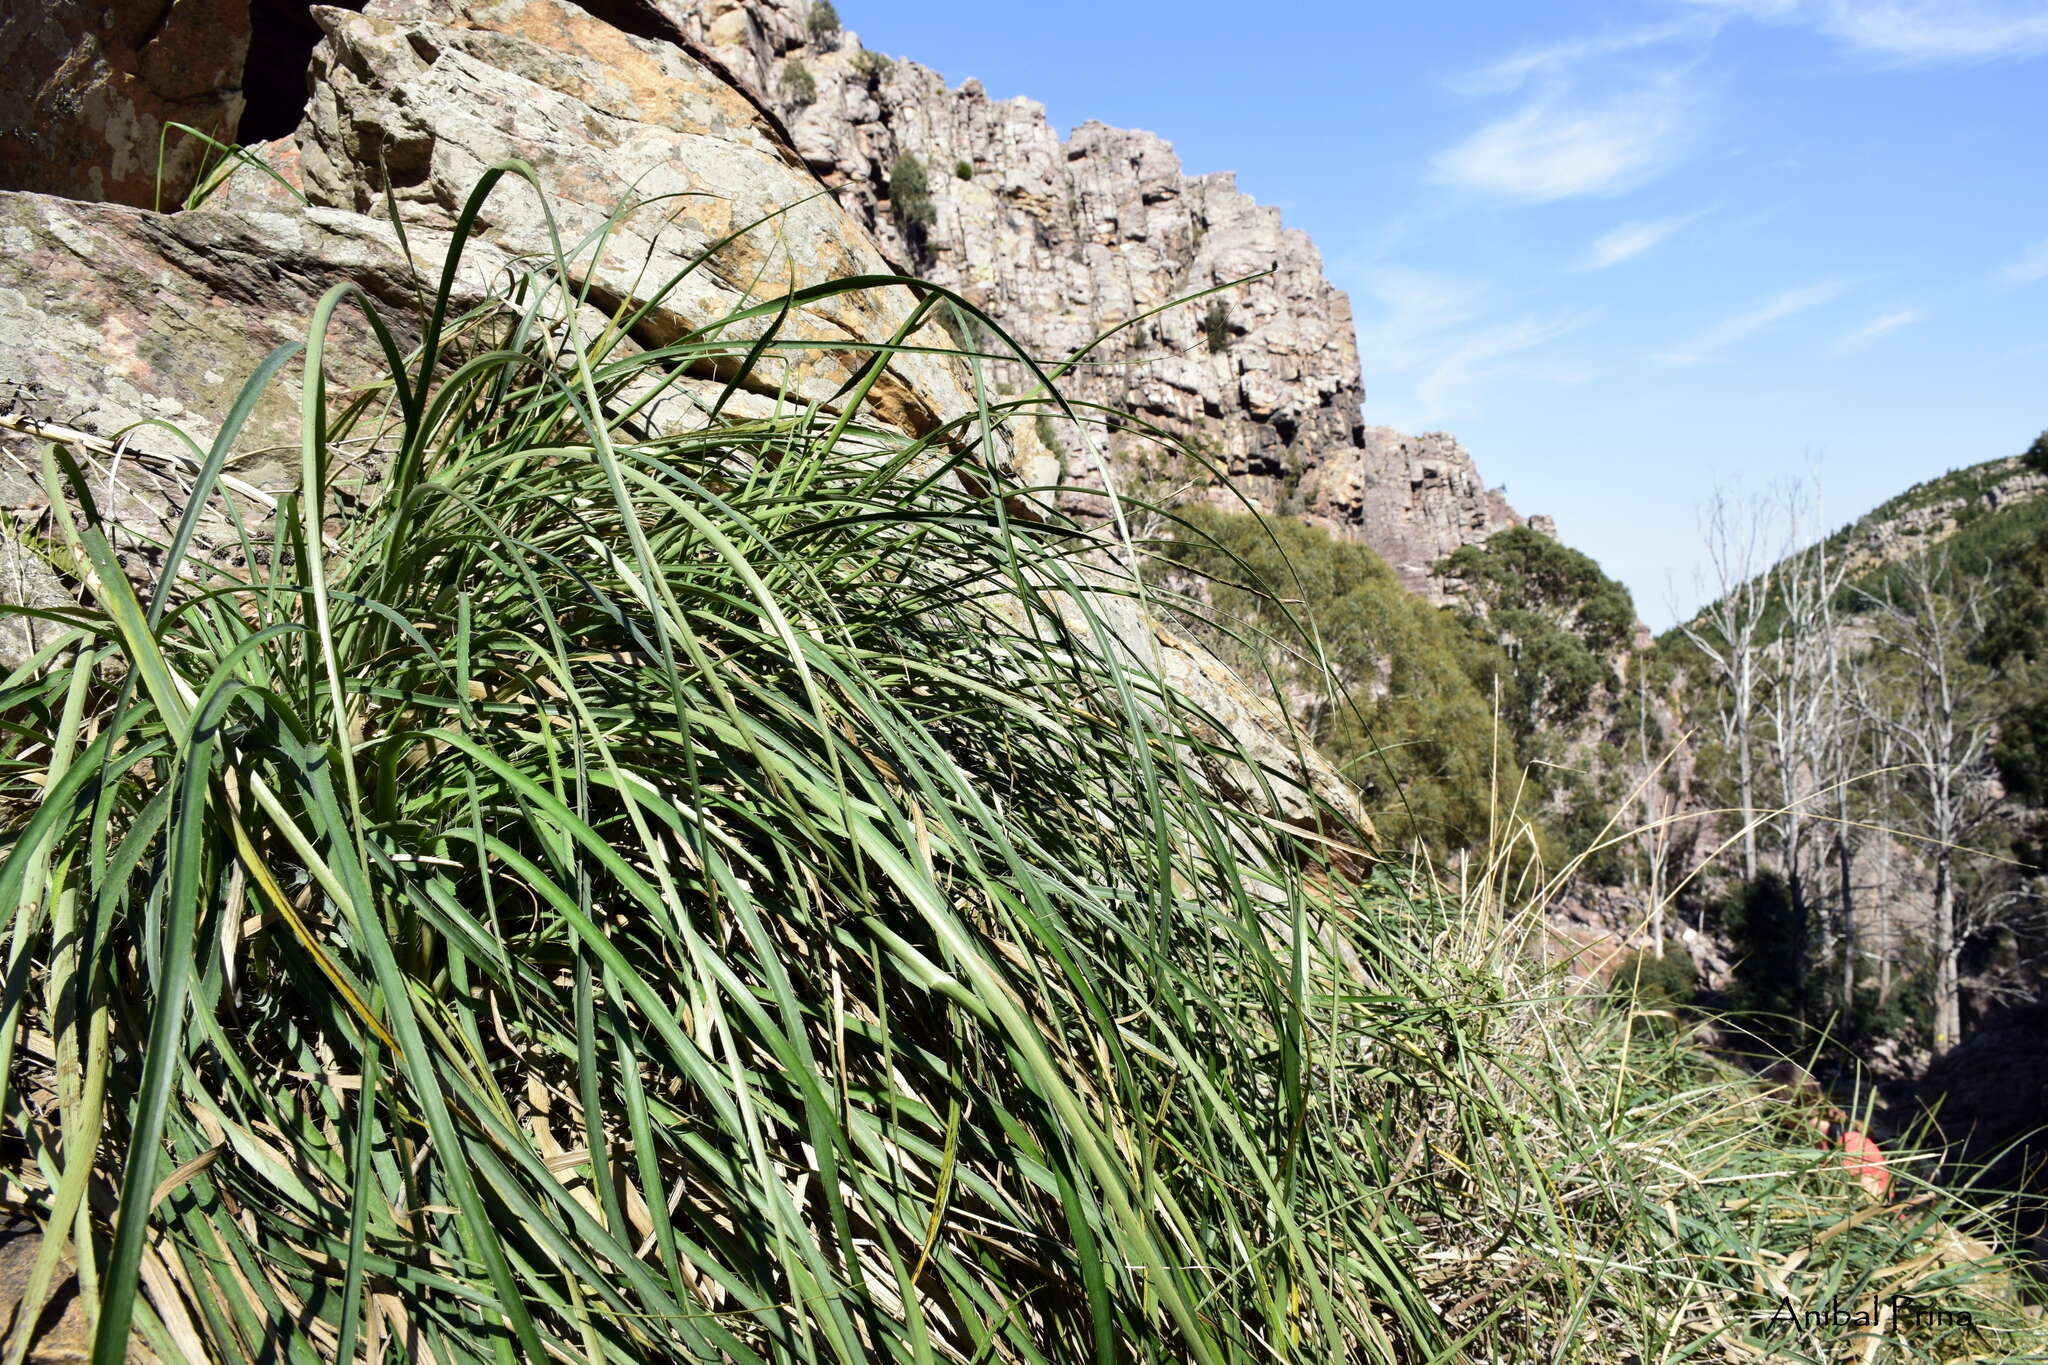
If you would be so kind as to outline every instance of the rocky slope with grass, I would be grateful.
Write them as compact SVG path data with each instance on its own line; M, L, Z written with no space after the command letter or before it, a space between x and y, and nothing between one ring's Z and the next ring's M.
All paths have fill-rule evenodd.
M38 456L47 439L75 436L105 464L100 501L138 534L120 546L140 572L181 509L190 477L242 380L303 328L323 292L345 284L386 311L401 347L418 341L423 320L414 305L433 291L462 202L487 168L515 158L533 167L548 199L516 180L495 196L469 242L452 300L473 306L507 270L610 231L601 264L573 266L590 336L619 308L630 311L633 345L672 345L706 321L845 276L888 275L892 263L857 213L824 194L772 115L754 105L717 61L650 20L623 30L584 7L551 0L379 0L362 11L316 7L319 41L308 56L310 101L295 132L261 147L269 172L245 167L202 207L166 215L93 199L75 178L53 188L78 197L0 191L0 507L0 588L11 600L54 605L64 593L34 549L52 534ZM838 410L879 339L947 347L952 338L900 288L840 292L803 302L776 325L799 349L771 352L731 394L716 362L691 363L644 418L667 430L700 424L711 409L765 413L786 395ZM1273 770L1352 805L1327 763L1302 751L1272 706L1201 649L1133 609L1111 612L1128 650L1148 657ZM967 368L953 357L901 352L859 391L859 415L944 448L968 443L976 402ZM227 466L258 514L293 482L302 399L294 362L257 404ZM359 381L377 340L353 303L332 314L337 379ZM995 433L997 474L1035 479L1010 431ZM37 642L29 624L0 622L0 660L19 661ZM379 476L378 452L343 447L369 492ZM226 549L232 527L209 519L198 540ZM1284 779L1273 814L1306 818ZM615 223L609 216L629 194L652 202ZM197 179L196 167L166 193L181 199ZM758 334L778 310L736 324Z
M1758 1304L1832 1305L1846 1283L1943 1296L2007 1333L2028 1325L1970 1215L1932 1197L1908 1218L1873 1218L1801 1113L1714 1066L1659 1022L1559 996L1530 949L1542 928L1503 870L1476 865L1452 895L1411 869L1352 856L1371 837L1343 783L1211 655L1163 630L1100 537L1032 496L1031 404L978 390L947 323L853 208L821 194L805 153L711 43L652 2L383 0L312 12L312 101L225 190L179 213L17 190L0 193L0 449L15 638L0 689L0 925L14 956L0 993L0 1333L17 1358L178 1360L1081 1360L1300 1360L1765 1358ZM1387 436L1383 457L1492 516L1443 451ZM1418 559L1459 523L1421 515L1407 533Z

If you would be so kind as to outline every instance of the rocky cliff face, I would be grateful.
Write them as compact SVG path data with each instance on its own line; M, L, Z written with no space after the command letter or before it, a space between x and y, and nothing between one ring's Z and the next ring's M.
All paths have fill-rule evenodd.
M1220 174L1189 176L1161 137L1088 122L1062 140L1030 99L991 100L974 79L954 88L929 68L866 51L852 32L812 33L810 0L583 0L580 11L619 39L677 51L718 88L655 99L632 83L646 62L636 54L592 107L655 125L623 146L613 130L548 146L550 170L595 187L637 157L645 177L614 186L658 195L693 177L656 154L658 142L718 104L717 118L752 120L798 177L781 187L801 199L822 184L894 264L952 289L990 314L1030 357L1058 362L1108 335L1061 384L1068 397L1113 411L1077 424L1054 412L1019 429L1016 458L1034 480L1064 483L1081 506L1107 484L1154 499L1244 496L1262 510L1291 512L1372 544L1415 589L1437 595L1429 569L1440 555L1520 521L1452 438L1409 437L1362 423L1363 389L1349 300L1326 280L1315 244ZM350 35L352 0L330 10L288 0L177 0L167 6L54 0L0 20L0 187L149 206L157 199L156 137L171 120L249 141L318 203L374 214L387 176L403 211L446 202L454 184L481 169L479 128L541 119L540 111L461 109L457 87L490 55L466 39L447 55L416 48L385 58ZM166 202L176 202L198 173L200 144L174 134L163 174ZM289 196L244 174L230 202L282 210ZM458 4L370 4L375 21L463 12ZM913 160L926 179L922 205L891 194L892 173ZM991 378L1021 394L1037 382L1021 363L992 362ZM784 260L774 267L795 278L840 262ZM685 216L710 231L705 205L688 203ZM302 78L312 97L302 126L296 100ZM1211 290L1211 297L1170 309L1172 301Z
M1168 497L1214 488L1204 458L1262 510L1291 512L1371 543L1414 588L1436 594L1429 570L1440 556L1522 520L1479 476L1471 457L1447 434L1412 437L1362 423L1363 387L1349 299L1326 280L1314 242L1236 188L1230 174L1189 176L1161 137L1087 122L1062 141L1033 100L991 100L975 79L951 88L936 71L864 50L853 33L812 34L809 0L658 0L664 11L780 115L806 165L867 223L896 259L984 308L1034 356L1057 361L1122 326L1064 385L1073 396L1126 412L1193 447L1200 459L1177 459L1135 423L1110 432L1049 420L1024 440L1080 486L1101 487L1105 458L1120 487ZM912 157L928 181L931 223L906 229L904 205L890 201L891 172ZM1223 292L1212 343L1209 299L1147 316L1176 299L1241 280Z

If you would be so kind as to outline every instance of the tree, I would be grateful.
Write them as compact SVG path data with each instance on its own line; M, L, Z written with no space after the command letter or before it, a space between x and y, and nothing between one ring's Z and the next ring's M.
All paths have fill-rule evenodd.
M1419 841L1442 852L1483 846L1488 839L1496 742L1491 703L1471 679L1482 670L1470 656L1481 648L1450 616L1408 591L1372 549L1291 518L1233 514L1197 504L1177 510L1179 524L1157 567L1169 585L1208 598L1211 622L1196 629L1244 678L1270 680L1289 713L1301 719L1308 738L1366 792L1382 835L1397 843ZM1512 771L1512 755L1501 755L1501 767Z
M831 0L816 0L809 12L807 19L807 29L812 41L826 50L836 47L841 33L841 21Z
M2048 473L2048 431L2042 431L2022 457L2026 466L2037 472Z
M1722 738L1735 759L1738 807L1745 882L1754 882L1758 873L1753 732L1762 628L1771 603L1773 561L1777 558L1766 548L1767 509L1759 499L1736 505L1725 492L1717 492L1703 515L1703 530L1711 580L1704 583L1713 596L1695 617L1678 626L1685 637L1706 658L1722 686L1719 707Z
M1599 690L1619 686L1612 660L1627 648L1635 626L1633 602L1625 587L1605 575L1593 559L1529 527L1518 525L1489 537L1483 544L1464 546L1438 563L1439 572L1458 583L1468 629L1504 651L1509 712L1518 738L1526 740L1542 727L1568 727L1585 715Z
M1872 709L1866 719L1886 732L1904 760L1903 784L1912 797L1934 866L1934 1047L1941 1052L1954 1044L1960 1034L1960 935L1957 906L1956 857L1987 811L1988 758L1995 727L1986 699L1991 679L1988 670L1969 657L1983 631L1984 597L1979 581L1954 573L1946 555L1937 551L1903 563L1886 584L1882 595L1862 594L1877 615L1878 639L1871 665L1892 672L1891 704Z
M1846 838L1848 763L1842 743L1845 718L1833 605L1848 569L1846 556L1831 556L1824 537L1774 566L1775 634L1759 653L1758 678L1762 721L1761 747L1775 787L1776 810L1764 824L1773 837L1795 919L1801 925L1799 975L1803 990L1809 965L1837 967L1837 931L1853 935L1847 903L1851 893L1853 860ZM1823 802L1835 806L1837 837L1833 848L1841 868L1842 914L1833 915L1824 899L1816 900L1808 875L1808 829ZM1798 542L1818 522L1817 509L1799 484L1786 489L1781 502L1790 541Z

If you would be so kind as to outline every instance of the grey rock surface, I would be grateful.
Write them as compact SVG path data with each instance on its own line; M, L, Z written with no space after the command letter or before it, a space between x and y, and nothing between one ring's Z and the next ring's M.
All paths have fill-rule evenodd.
M1502 497L1484 486L1469 455L1446 435L1413 438L1363 424L1363 383L1349 299L1326 280L1315 243L1236 188L1231 174L1189 176L1161 137L1087 122L1062 141L1034 100L991 100L975 79L953 87L928 67L867 52L850 30L822 42L808 32L809 0L656 0L665 12L780 114L806 164L867 222L892 257L982 306L1035 357L1054 361L1172 301L1255 275L1214 296L1178 307L1115 334L1064 386L1072 395L1129 413L1195 448L1200 460L1176 459L1134 427L1106 435L1054 420L1025 439L1062 463L1069 483L1100 488L1106 459L1122 490L1169 497L1222 494L1204 460L1261 510L1294 512L1380 549L1412 587L1435 593L1434 558L1520 521ZM908 232L888 194L892 169L908 156L925 170L933 222ZM1203 324L1215 299L1227 309L1227 345L1212 351ZM1026 386L1021 366L1000 377Z
M156 203L160 136L167 123L181 123L219 140L232 142L242 106L241 78L250 43L250 0L19 0L0 9L0 190L31 190L148 207ZM163 148L163 199L169 206L181 202L207 153L203 143L175 132Z

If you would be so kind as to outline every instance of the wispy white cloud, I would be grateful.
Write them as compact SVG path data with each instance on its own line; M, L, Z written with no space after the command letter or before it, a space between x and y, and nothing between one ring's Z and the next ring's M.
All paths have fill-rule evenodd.
M1846 334L1837 341L1833 349L1839 354L1850 354L1865 349L1878 340L1903 328L1921 321L1925 315L1921 310L1908 308L1880 314L1865 325Z
M1535 376L1568 383L1585 377L1576 370L1537 354L1544 346L1581 328L1587 319L1525 317L1493 322L1482 317L1486 289L1478 281L1431 272L1389 267L1368 271L1361 294L1359 341L1366 372L1397 383L1407 400L1391 405L1374 402L1375 419L1421 428L1466 418L1483 409L1487 387L1501 378Z
M1592 270L1604 269L1641 255L1654 248L1696 219L1699 214L1678 217L1624 222L1595 240L1581 269Z
M2048 238L2044 238L2025 250L2020 257L2003 268L1999 273L2007 282L2015 284L2026 284L2048 279Z
M1538 96L1513 113L1487 125L1434 159L1433 180L1535 202L1622 191L1655 176L1679 160L1689 141L1683 116L1688 102L1673 77L1654 81L1596 103L1573 102L1548 95Z
M1555 364L1539 364L1525 357L1582 327L1587 319L1579 318L1523 318L1475 330L1458 338L1447 350L1429 360L1416 385L1416 396L1434 421L1481 410L1486 386L1498 378L1536 376L1567 383L1585 377L1568 367Z
M1787 22L1805 25L1838 41L1856 53L1890 63L1913 64L1965 63L2029 57L2048 53L2048 9L2037 0L1685 0L1694 9L1726 16L1739 15L1768 22Z
M1719 21L1704 15L1683 17L1668 22L1606 32L1525 49L1452 81L1453 88L1470 94L1513 92L1535 79L1553 80L1569 75L1573 69L1595 59L1619 56L1669 44L1679 40L1711 37Z
M1733 345L1777 323L1831 301L1844 293L1846 285L1838 281L1823 281L1780 293L1755 308L1724 320L1662 357L1666 365L1690 366L1711 360Z
M1802 0L1684 0L1696 10L1727 15L1739 15L1755 19L1774 20L1792 17L1800 8Z
M2034 56L2048 51L2048 9L2036 0L1830 0L1819 7L1819 27L1850 46L1874 55L1912 63L1968 62Z

